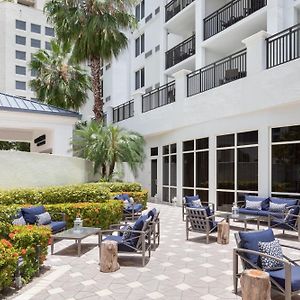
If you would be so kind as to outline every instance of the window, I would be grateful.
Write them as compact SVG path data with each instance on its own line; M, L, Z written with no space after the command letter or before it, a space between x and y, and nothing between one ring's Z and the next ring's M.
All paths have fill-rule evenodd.
M205 202L208 201L209 175L209 138L200 138L202 139L191 140L183 142L183 170L182 174L183 178L183 196L194 195L198 194L200 196L201 200Z
M145 72L144 68L141 69L135 72L135 88L136 90L145 86Z
M135 40L135 55L136 57L143 53L144 53L145 49L145 37L143 33L142 35Z
M37 48L41 48L41 41L36 39L31 39L31 47Z
M272 128L272 196L288 196L292 194L300 194L300 125L296 126L292 126L277 128Z
M35 33L39 33L40 35L41 31L41 26L36 24L31 23L31 32Z
M150 151L151 155L152 156L158 156L158 147L154 147L153 148L152 147Z
M45 49L47 50L51 50L51 46L50 42L47 42L46 40L45 45Z
M168 202L170 203L174 197L177 197L177 146L176 144L173 144L169 145L163 146L163 155L162 159L163 173L163 201Z
M144 18L145 16L145 1L143 0L140 2L141 3L137 5L135 9L135 17L138 22Z
M21 81L17 81L15 82L16 84L16 89L21 90L26 90L26 82Z
M217 137L217 210L226 211L230 211L234 202L238 200L246 194L257 195L258 187L258 131L253 131L249 132L246 132L235 134L222 135Z
M17 20L16 21L16 29L22 30L26 31L26 22L25 21Z
M16 50L15 54L17 55L15 55L16 59L25 60L26 60L26 52L22 51L20 51Z
M16 68L15 73L19 75L26 75L26 67L22 66L16 66Z
M22 45L26 45L26 37L21 36L17 35L16 36L16 44Z
M37 75L37 70L35 69L31 69L31 77L36 77Z
M54 29L50 27L45 27L45 34L48 36L54 37L55 36L54 31Z

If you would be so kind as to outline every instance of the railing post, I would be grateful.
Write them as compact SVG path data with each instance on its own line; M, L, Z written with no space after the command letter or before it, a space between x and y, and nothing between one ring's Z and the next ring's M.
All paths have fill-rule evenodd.
M179 103L184 100L187 96L187 75L192 72L189 70L183 69L177 72L172 75L175 79L175 102L178 103Z
M266 69L266 53L267 49L266 45L267 45L266 39L269 35L266 31L261 31L247 38L242 41L246 46L247 48L247 76L249 76L254 75Z

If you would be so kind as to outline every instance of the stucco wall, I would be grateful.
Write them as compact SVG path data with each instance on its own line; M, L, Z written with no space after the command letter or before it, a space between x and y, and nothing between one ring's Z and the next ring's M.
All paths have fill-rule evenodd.
M56 185L74 184L87 182L93 180L93 167L91 162L78 158L58 156L46 154L32 153L9 151L0 151L0 188L27 187L34 187Z

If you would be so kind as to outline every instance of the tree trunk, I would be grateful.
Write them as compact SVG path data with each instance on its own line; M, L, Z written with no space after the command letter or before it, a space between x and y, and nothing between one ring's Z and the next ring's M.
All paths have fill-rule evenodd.
M217 229L218 227L217 232L218 232L217 241L218 244L228 244L229 242L229 236L230 228L228 223L224 221L219 223L218 222Z
M245 270L241 276L240 282L241 282L242 295L242 299L245 300L271 300L271 284L269 278L269 274L260 270L250 269L249 270Z
M102 85L101 81L101 77L100 73L101 69L101 60L96 58L92 58L90 64L92 80L92 87L94 98L94 104L93 111L95 116L95 120L98 121L102 121L103 119L103 102L101 90L102 89L101 85Z
M102 241L101 246L100 271L103 272L108 273L117 271L120 267L118 261L118 248L117 243L116 241L112 241L106 240L108 241Z

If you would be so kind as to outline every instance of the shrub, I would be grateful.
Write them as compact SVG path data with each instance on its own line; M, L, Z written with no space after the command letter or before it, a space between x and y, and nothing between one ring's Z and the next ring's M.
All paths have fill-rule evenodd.
M10 286L12 284L17 264L18 256L18 254L10 242L5 239L1 239L0 242L0 290Z
M140 184L139 183L135 183L117 182L100 182L99 185L109 189L111 193L114 192L112 193L123 191L134 192L138 192L142 190L142 188Z

